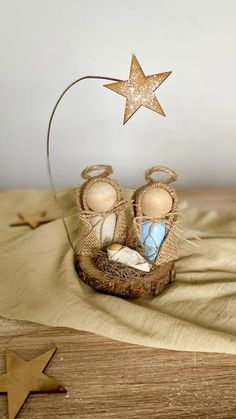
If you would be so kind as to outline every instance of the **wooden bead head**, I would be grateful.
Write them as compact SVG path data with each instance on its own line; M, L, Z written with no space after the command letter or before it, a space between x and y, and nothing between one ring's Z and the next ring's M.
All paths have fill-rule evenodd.
M117 193L115 189L110 183L103 181L97 181L92 184L88 189L86 195L86 199L89 209L95 212L103 212L107 210L113 206L117 200Z
M95 165L88 167L82 171L81 176L88 181L82 186L82 196L83 207L92 211L96 213L101 213L106 211L110 209L120 198L121 192L119 187L117 183L113 180L108 177L113 171L112 167L108 165Z
M157 187L147 190L144 194L141 202L142 214L150 218L159 218L163 217L169 213L171 211L173 203L173 200L171 196L168 191L157 186Z
M148 184L143 186L136 191L134 195L134 199L136 204L135 211L136 216L144 216L150 218L163 218L173 211L176 211L177 200L176 195L173 189L168 186L169 183L174 182L177 178L176 172L166 167L162 166L153 166L145 172L145 178ZM169 175L160 181L153 178L153 174L159 172Z

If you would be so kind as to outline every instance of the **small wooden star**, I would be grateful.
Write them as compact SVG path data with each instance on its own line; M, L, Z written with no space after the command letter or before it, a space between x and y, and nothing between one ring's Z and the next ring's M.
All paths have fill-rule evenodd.
M8 409L9 419L15 419L24 404L30 393L42 392L50 392L65 393L66 389L55 381L46 376L43 372L54 354L57 348L53 348L47 352L28 362L23 359L14 352L6 349L6 366L7 372L0 376L0 393L7 393L8 397Z
M165 72L147 76L146 77L135 55L133 55L131 63L129 80L106 84L105 87L112 90L125 97L126 97L126 104L123 124L125 124L138 109L142 106L144 106L164 116L166 116L161 106L154 93L154 92L164 81L172 72Z
M54 219L46 219L46 215L47 215L46 211L40 211L32 214L22 213L22 212L17 214L20 220L9 225L12 226L16 226L27 225L31 227L32 229L36 229L40 225L44 223L46 223L53 220Z

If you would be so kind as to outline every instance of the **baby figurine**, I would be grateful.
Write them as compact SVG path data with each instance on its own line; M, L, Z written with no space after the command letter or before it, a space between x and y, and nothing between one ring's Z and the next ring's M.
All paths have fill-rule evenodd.
M158 265L177 259L177 245L175 236L173 230L174 224L177 220L177 197L175 191L166 184L176 181L177 176L174 171L162 166L154 166L146 171L145 178L149 183L136 190L133 196L134 202L134 215L129 232L127 241L127 245L139 251L148 261ZM164 172L170 174L169 178L161 181L156 181L150 176L155 172Z

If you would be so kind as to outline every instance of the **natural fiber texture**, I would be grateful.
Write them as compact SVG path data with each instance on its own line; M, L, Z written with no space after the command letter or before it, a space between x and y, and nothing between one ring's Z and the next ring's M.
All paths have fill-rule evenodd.
M79 212L79 229L80 233L76 248L77 254L88 255L92 255L102 248L101 244L98 239L90 220L95 216L101 216L104 220L107 215L116 214L116 224L115 233L113 238L113 242L124 244L127 236L127 223L126 210L129 205L127 202L122 200L122 191L117 182L112 179L104 177L97 176L89 178L89 180L83 184L81 188L76 191L76 200ZM105 182L111 184L117 192L117 201L114 206L105 212L99 213L89 210L86 200L86 195L89 188L96 182ZM87 172L83 175L87 177Z
M158 219L152 220L155 222L162 222L166 224L168 232L161 246L160 250L156 259L154 262L157 266L168 263L177 259L178 257L178 241L175 232L174 227L176 222L178 218L177 209L177 197L175 191L164 183L154 182L143 186L136 191L133 196L134 206L134 216L130 225L128 233L127 241L127 245L136 249L145 257L145 252L141 244L141 227L143 222L147 221L142 212L141 207L141 203L143 196L147 191L157 187L161 188L167 191L171 195L173 202L172 210L170 212L167 217L164 217L158 220Z
M154 180L152 174L155 173L167 173L168 175L168 177L159 182L163 184L167 184L175 182L177 179L177 174L174 170L164 166L152 166L152 167L146 170L145 173L145 180L148 182L158 182Z
M94 172L98 172L100 173L95 176L100 178L103 177L107 177L113 173L113 169L111 165L110 165L96 164L98 165L94 165L86 167L81 173L81 176L82 178L87 180L96 177L93 175L90 174Z
M145 272L123 264L123 263L109 259L108 260L108 255L106 251L101 251L96 254L94 258L97 268L105 273L109 274L112 276L116 276L119 278L124 279L131 280L135 278L142 279L146 274Z
M1 263L0 268L0 315L7 318L32 321L52 326L69 327L96 333L118 340L149 346L180 350L236 353L236 216L221 220L215 213L189 209L183 210L183 228L185 236L189 239L195 235L201 238L198 248L183 242L180 250L180 255L176 265L176 281L156 297L145 297L135 300L128 300L96 292L81 281L75 271L73 253L69 245L60 219L44 224L33 230L29 226L9 227L10 223L14 221L17 212L36 212L44 209L50 218L54 218L57 214L50 191L36 190L20 190L1 192L0 225ZM59 200L66 216L66 222L75 243L78 236L78 213L74 198L75 190L58 191ZM130 199L130 192L126 191L123 199Z

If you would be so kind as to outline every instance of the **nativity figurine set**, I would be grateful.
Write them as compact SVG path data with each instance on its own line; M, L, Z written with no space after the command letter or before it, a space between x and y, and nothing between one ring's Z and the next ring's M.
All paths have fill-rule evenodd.
M103 86L121 95L126 99L123 124L127 123L137 110L144 107L164 116L166 116L155 94L155 90L169 77L171 71L153 74L146 76L137 58L133 54L130 67L129 80L123 80L102 76L85 76L78 79L66 87L54 106L49 122L47 137L47 149L48 169L51 185L60 215L64 225L68 240L75 254L75 266L80 278L95 290L113 295L136 298L145 295L158 295L168 283L173 281L175 274L175 261L178 255L177 231L175 227L178 217L176 193L170 185L178 178L174 171L163 166L153 166L145 172L146 183L134 192L130 200L124 199L121 185L110 177L113 172L112 167L108 165L96 165L88 167L82 171L82 177L85 181L75 194L79 212L79 231L77 245L74 246L57 198L51 171L50 158L50 137L52 121L58 106L65 94L76 84L84 80L95 79L113 81ZM164 172L166 177L161 181L155 180L155 172Z
M170 185L178 178L173 170L163 166L155 166L147 170L145 174L146 183L134 192L130 200L124 200L121 185L110 177L113 171L110 165L96 165L86 168L80 175L86 180L76 192L76 197L79 213L79 238L76 248L76 268L81 279L95 290L109 294L129 298L136 298L146 295L158 295L168 283L173 282L175 275L175 261L178 256L178 245L175 231L175 224L178 218L176 193ZM155 180L153 175L158 171L167 174L166 178L161 181Z

